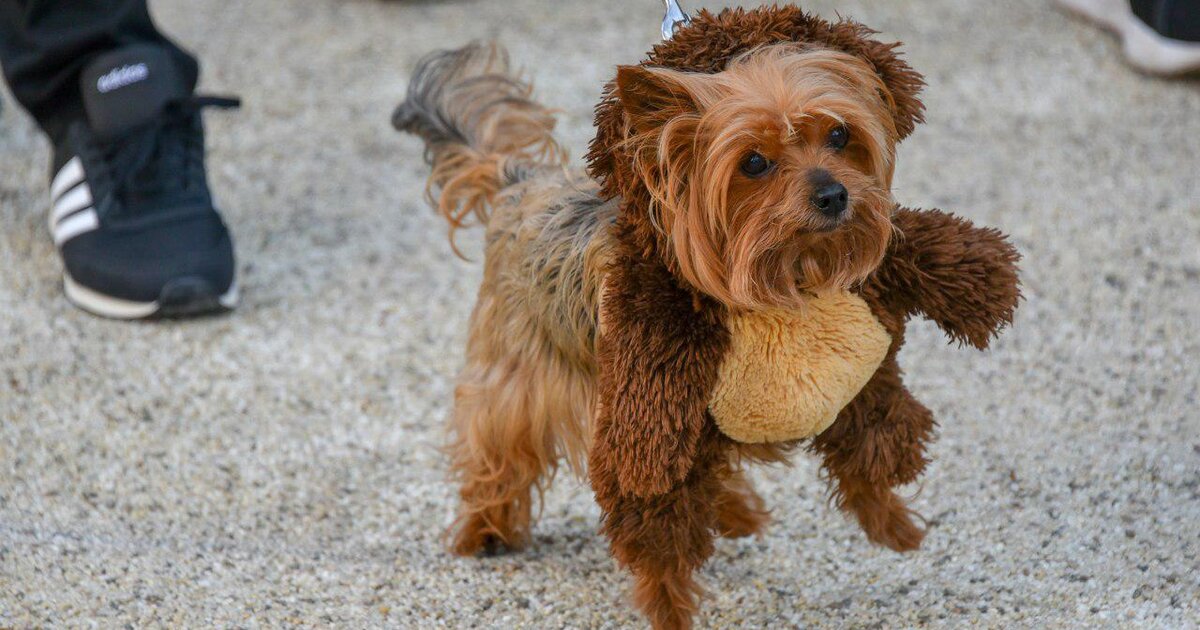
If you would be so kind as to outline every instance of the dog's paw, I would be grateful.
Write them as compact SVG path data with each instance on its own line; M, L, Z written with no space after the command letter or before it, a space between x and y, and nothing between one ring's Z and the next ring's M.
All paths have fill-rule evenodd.
M760 534L764 530L766 523L770 520L767 518L741 518L737 519L722 519L718 525L718 534L723 537L732 539L748 537Z
M896 499L894 503L883 503L870 510L857 510L858 522L866 534L866 539L895 551L913 551L920 547L920 541L925 540L925 530L918 527L911 519L917 514Z
M761 499L754 495L754 501L741 500L736 502L720 503L717 507L717 533L721 536L727 538L742 538L759 534L763 531L770 520L769 514L763 507Z
M870 524L860 521L870 541L898 552L918 550L926 532L914 523L912 517L915 513L902 506L895 506L883 513L875 514Z
M644 574L635 574L634 601L647 617L653 630L691 630L699 600L703 592L690 571L679 572L671 571L652 571Z
M471 515L464 518L457 528L449 548L451 552L457 555L467 557L500 555L507 552L520 549L524 544L524 537L511 533L506 537L479 515Z
M850 484L844 487L845 492L840 507L854 515L870 542L901 552L912 551L919 547L925 535L924 531L914 523L914 517L921 519L917 513L909 509L899 497L889 489L873 487L867 484L859 485Z

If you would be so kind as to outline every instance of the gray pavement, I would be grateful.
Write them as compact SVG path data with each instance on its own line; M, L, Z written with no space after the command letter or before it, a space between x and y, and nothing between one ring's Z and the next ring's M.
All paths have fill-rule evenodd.
M441 544L455 501L438 446L481 267L453 258L441 223L421 201L420 145L389 130L388 119L420 54L485 36L503 41L561 115L562 136L576 157L583 154L599 89L618 63L636 61L657 36L660 5L652 0L586 1L162 0L151 4L165 28L204 60L204 89L242 95L243 111L209 114L211 180L237 238L245 300L233 316L182 323L125 324L99 320L72 309L59 294L59 266L45 227L47 147L9 97L0 119L0 627L238 627L315 626L611 628L641 625L624 598L627 584L596 531L599 513L585 487L564 475L550 495L529 552L481 560L454 559ZM949 346L928 323L915 324L903 359L911 388L939 415L942 433L923 484L909 490L931 527L924 549L905 557L867 545L857 528L829 508L813 461L754 473L776 520L761 540L723 541L703 574L712 591L699 617L702 627L1196 627L1200 604L1200 246L1200 81L1170 82L1139 76L1122 65L1115 41L1056 12L1046 0L820 0L807 7L857 18L906 43L910 62L928 76L928 121L901 149L895 194L905 204L949 209L1010 232L1024 255L1025 301L1014 328L986 355ZM467 251L479 253L477 233L460 238Z

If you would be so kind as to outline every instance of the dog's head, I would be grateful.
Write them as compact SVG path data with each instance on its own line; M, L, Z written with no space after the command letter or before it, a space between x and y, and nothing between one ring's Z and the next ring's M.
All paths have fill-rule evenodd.
M897 132L883 96L884 83L861 59L829 49L778 45L743 53L719 73L710 74L631 66L619 68L617 93L627 113L629 129L625 141L635 169L651 195L650 219L668 242L681 276L692 286L734 308L797 306L805 293L847 288L865 278L880 262L890 239L891 181Z
M805 294L847 288L864 279L881 261L891 235L891 185L896 145L921 120L921 106L915 95L923 82L893 53L893 48L866 38L872 32L853 22L831 24L789 6L735 11L713 15L703 12L670 41L658 46L643 65L621 67L597 113L598 132L590 157L592 173L601 181L604 193L627 198L625 221L634 225L684 282L733 308L789 307L802 303Z

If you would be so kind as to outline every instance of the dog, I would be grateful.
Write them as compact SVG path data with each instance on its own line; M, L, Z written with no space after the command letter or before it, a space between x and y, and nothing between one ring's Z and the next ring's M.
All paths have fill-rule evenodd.
M702 590L692 573L712 554L714 536L744 537L762 531L769 514L743 471L747 462L785 462L800 443L822 457L837 505L855 516L871 541L902 551L917 549L924 534L892 487L913 481L926 465L925 445L935 429L932 414L904 390L896 360L907 318L918 311L935 320L951 337L982 348L1010 320L1017 300L1016 253L999 234L941 212L899 209L891 194L896 145L920 118L919 102L896 86L919 90L919 75L886 73L827 34L864 33L856 25L822 33L836 45L793 41L750 43L707 71L621 65L598 112L610 114L592 147L591 173L569 168L554 135L554 113L533 99L531 86L512 73L504 50L484 43L432 54L420 62L392 124L423 139L431 169L426 196L449 223L451 242L457 229L477 222L486 228L484 270L449 423L451 468L460 486L461 507L452 529L452 551L465 557L527 545L535 505L560 464L591 481L615 556L635 577L634 599L656 628L690 628ZM842 292L861 296L888 336L871 380L828 428L808 440L738 442L721 433L708 407L739 313L806 312L818 297ZM676 39L703 38L730 16L701 13ZM811 25L816 18L787 13L789 23Z

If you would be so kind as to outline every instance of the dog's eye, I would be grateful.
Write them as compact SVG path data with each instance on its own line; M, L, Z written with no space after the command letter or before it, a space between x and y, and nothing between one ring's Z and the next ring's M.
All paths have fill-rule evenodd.
M754 178L761 177L770 171L773 165L771 161L757 152L752 152L744 158L740 166L742 173L749 177Z
M843 148L848 144L850 137L850 131L844 126L840 126L833 129L830 133L827 140L827 146L835 150L839 150Z

